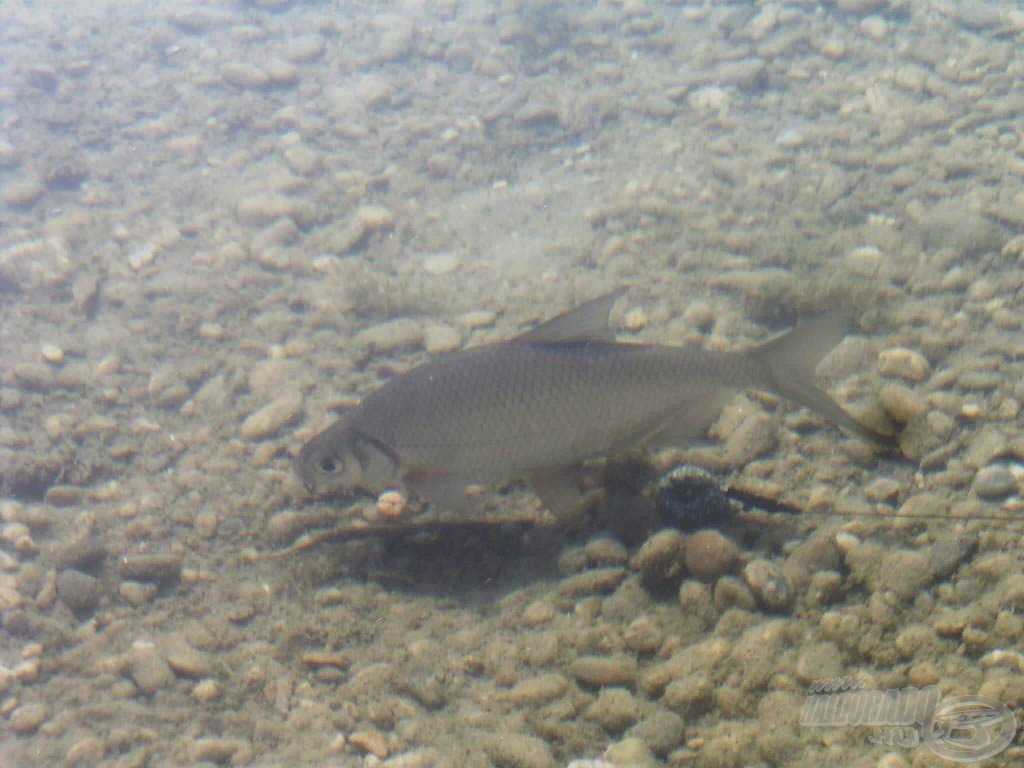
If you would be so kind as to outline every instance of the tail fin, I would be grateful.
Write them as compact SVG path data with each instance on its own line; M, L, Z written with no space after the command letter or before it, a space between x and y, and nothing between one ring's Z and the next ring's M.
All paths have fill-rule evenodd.
M814 384L814 373L819 363L847 334L852 324L852 314L846 310L836 310L800 324L790 331L753 350L751 355L762 364L771 389L781 395L818 413L838 426L871 442L890 449L898 446L896 437L884 434L851 416L829 395Z

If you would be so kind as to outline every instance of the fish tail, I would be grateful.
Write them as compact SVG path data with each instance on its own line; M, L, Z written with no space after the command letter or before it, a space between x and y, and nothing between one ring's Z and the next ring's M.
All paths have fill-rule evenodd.
M852 326L852 315L849 310L841 309L824 314L798 325L790 331L754 349L751 354L759 363L770 389L800 405L809 408L840 427L880 446L893 449L897 443L894 436L884 434L850 415L829 395L814 383L815 371L822 359L841 342Z

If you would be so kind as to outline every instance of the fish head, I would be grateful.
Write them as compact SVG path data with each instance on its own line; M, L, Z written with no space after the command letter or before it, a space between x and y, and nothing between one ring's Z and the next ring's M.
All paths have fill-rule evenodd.
M342 421L313 437L302 447L294 462L294 469L309 492L315 495L329 495L362 490L377 492L394 483L398 476L399 464L396 454L385 444L356 430Z

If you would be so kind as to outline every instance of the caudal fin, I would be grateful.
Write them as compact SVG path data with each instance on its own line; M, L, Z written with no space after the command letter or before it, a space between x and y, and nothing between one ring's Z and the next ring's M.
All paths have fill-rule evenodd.
M840 427L882 447L893 449L898 443L896 436L885 434L851 416L829 395L814 384L814 374L819 363L848 333L852 325L852 314L846 310L836 310L800 324L790 331L753 350L751 355L762 364L772 390L802 406L809 408Z

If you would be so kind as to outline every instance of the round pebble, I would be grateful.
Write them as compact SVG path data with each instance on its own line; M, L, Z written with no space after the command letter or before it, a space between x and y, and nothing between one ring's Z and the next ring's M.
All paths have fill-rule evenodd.
M423 269L427 274L435 276L441 276L449 274L455 271L459 266L459 259L455 254L448 252L429 255L425 258L423 264Z
M739 551L734 543L715 530L707 529L692 534L686 541L685 554L686 569L694 576L704 581L711 581L723 575L731 572L739 561Z
M673 588L681 579L685 571L686 540L680 532L674 529L665 529L651 536L642 546L634 558L633 565L640 573L643 584L650 589L658 589Z
M980 498L996 500L1004 498L1017 491L1017 481L1012 471L1006 465L996 464L982 468L976 473L972 485L974 491Z
M400 518L406 513L408 506L407 500L404 495L396 491L385 491L379 495L376 504L376 512L379 517L388 520L395 520Z
M93 612L99 603L100 596L99 581L94 577L75 569L65 569L60 572L57 581L57 592L62 602L78 615L87 615Z
M43 343L40 348L40 354L45 361L54 364L60 364L64 359L64 352L58 345L51 343Z
M29 703L16 707L9 716L9 722L13 731L19 734L26 734L34 731L48 718L48 711L45 705L37 703Z
M746 565L743 572L744 579L759 602L767 608L773 610L783 610L791 605L795 596L793 587L780 564L776 562L763 559L755 559Z

